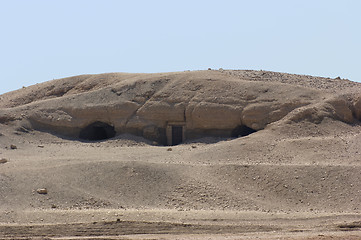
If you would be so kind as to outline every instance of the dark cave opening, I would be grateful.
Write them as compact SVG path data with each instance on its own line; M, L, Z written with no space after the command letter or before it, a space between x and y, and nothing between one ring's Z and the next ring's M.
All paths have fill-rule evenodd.
M253 133L257 132L257 131L244 125L240 125L238 126L232 130L231 135L231 137L242 137L247 136Z
M106 123L102 122L94 122L86 127L80 131L79 138L86 140L96 141L108 139L114 137L116 134L114 127Z

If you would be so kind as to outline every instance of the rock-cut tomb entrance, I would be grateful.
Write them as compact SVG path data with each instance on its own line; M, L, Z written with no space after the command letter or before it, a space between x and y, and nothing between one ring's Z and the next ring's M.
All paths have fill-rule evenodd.
M96 141L108 139L114 137L116 134L114 127L106 123L102 122L94 122L86 127L80 131L79 138L86 140Z
M195 130L186 128L186 122L169 122L165 128L154 127L152 134L145 134L144 131L140 132L129 132L131 133L142 136L146 138L157 142L162 145L171 146L177 145L182 143L188 139L195 139L199 138L212 136L217 137L230 137L235 138L247 136L257 131L244 125L240 125L231 130L226 130L204 131ZM115 130L114 126L104 122L96 121L82 129L79 134L79 138L85 140L95 141L99 141L109 139L114 137L118 134Z

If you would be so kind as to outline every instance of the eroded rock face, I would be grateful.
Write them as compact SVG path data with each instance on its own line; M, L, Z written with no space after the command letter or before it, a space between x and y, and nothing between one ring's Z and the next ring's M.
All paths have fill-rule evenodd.
M355 121L354 116L361 120L361 97L355 100L334 93L293 84L288 84L283 77L282 82L270 81L268 76L267 81L248 79L229 74L225 71L199 71L178 73L158 74L111 74L91 75L87 77L70 78L43 83L44 87L37 85L36 94L40 99L31 98L23 105L19 103L20 99L25 99L31 86L22 94L21 89L13 95L6 95L7 102L3 102L3 106L17 105L3 110L0 116L3 122L18 119L30 121L35 129L49 130L57 133L74 137L78 137L83 129L96 122L104 123L112 127L117 134L126 133L133 133L166 144L171 136L172 126L179 126L185 129L182 138L197 137L204 135L231 136L237 127L244 126L252 130L262 130L268 125L283 119L293 122L302 121L320 122L323 118L327 117L350 123ZM56 96L49 94L56 88ZM330 85L333 81L324 81ZM309 75L306 81L310 82ZM64 87L63 91L59 84Z
M331 105L333 115L337 117L340 120L347 123L352 123L354 120L351 104L345 99L344 99L341 97L335 97L326 101L326 103Z
M357 98L354 105L355 113L356 118L361 121L361 96Z

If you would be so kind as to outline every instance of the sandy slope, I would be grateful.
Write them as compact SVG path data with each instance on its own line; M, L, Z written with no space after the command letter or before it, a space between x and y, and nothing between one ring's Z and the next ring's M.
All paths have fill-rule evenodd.
M37 130L21 128L17 120L0 125L0 158L7 158L7 163L0 163L0 238L37 236L57 238L62 237L75 238L83 236L141 239L167 238L202 239L214 238L237 239L332 239L359 239L361 235L360 228L361 212L361 127L357 120L352 124L326 117L319 122L305 120L292 122L282 119L249 136L235 139L215 138L205 138L170 147L158 146L142 138L125 134L102 142L87 142L76 139L61 137ZM41 90L50 85L75 84L66 93L76 96L84 91L100 89L111 82L111 77L105 82L96 83L100 76L80 76L68 81L58 80L0 96L2 100L1 105L4 111L11 111L17 105L50 97L56 99L56 94L45 96ZM320 93L330 96L338 87L348 94L355 94L359 86L350 82L339 80L325 80L305 76L301 87L318 86ZM274 76L270 73L225 71L224 74L246 78L250 81L260 81L259 76L263 76L263 81L287 81L287 85L300 85L300 81L284 74ZM39 194L35 191L40 188L47 188L48 194ZM140 78L145 75L123 75L127 78ZM16 145L17 149L10 149L11 144ZM24 98L30 100L21 103ZM65 93L60 91L59 96Z

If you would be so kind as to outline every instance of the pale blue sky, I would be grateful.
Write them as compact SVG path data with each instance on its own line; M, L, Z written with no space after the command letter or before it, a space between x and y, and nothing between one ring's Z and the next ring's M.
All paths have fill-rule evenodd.
M225 0L216 1L212 0L175 1L147 0L97 0L0 0L0 77L1 81L0 94L26 86L58 78L90 73L117 72L162 72L205 69L210 68L267 70L328 77L339 77L361 82L361 1L357 0L252 0L247 1Z

